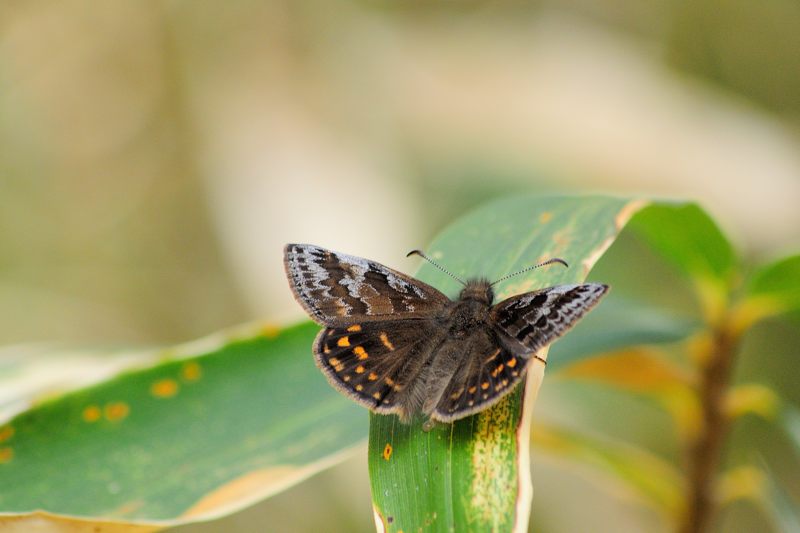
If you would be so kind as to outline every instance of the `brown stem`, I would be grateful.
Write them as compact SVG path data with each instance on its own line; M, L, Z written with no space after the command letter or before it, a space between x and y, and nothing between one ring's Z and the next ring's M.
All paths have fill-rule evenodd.
M725 398L729 386L731 370L735 355L736 339L724 324L713 331L711 352L701 373L698 393L702 414L702 428L699 434L688 450L688 489L686 514L679 530L682 533L700 533L708 529L715 507L714 483L716 470L719 464L725 437L727 433L729 420L725 411Z

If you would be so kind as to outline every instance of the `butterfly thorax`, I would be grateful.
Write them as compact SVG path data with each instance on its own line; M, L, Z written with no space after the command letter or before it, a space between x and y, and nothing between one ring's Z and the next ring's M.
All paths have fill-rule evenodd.
M469 280L458 298L452 305L448 319L448 328L450 337L464 337L469 333L486 324L489 319L489 312L493 298L493 292L488 281L483 279Z

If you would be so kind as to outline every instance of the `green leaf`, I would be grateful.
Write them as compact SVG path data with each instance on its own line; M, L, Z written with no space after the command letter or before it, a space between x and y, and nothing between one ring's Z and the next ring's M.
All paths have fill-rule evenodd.
M236 338L216 338L164 353L168 360L156 366L124 375L43 403L0 426L0 510L23 519L38 508L53 513L118 520L128 524L178 524L222 515L270 495L345 457L367 434L365 411L333 391L313 364L309 347L319 327L309 322L280 332L261 327ZM44 516L48 521L72 523L71 518Z
M373 501L377 522L387 531L443 531L526 530L530 503L527 417L543 374L543 366L533 364L528 369L527 399L523 406L523 387L519 387L491 409L451 424L441 425L428 432L423 431L420 421L404 426L393 416L371 415L369 461ZM525 196L493 202L474 211L452 224L434 241L429 250L430 256L461 278L481 276L496 279L547 258L561 257L571 265L568 269L551 267L515 277L500 285L497 300L544 286L582 281L595 262L608 247L627 220L643 204L623 199L603 197L543 197ZM429 265L423 264L418 277L455 297L460 287L454 281Z
M800 255L795 255L780 260L760 268L753 276L747 288L747 295L739 311L740 322L743 322L743 327L750 325L759 319L768 316L783 313L797 313L800 309Z
M719 324L727 310L730 285L738 264L732 246L715 223L701 208L694 204L661 204L651 206L637 215L631 223L631 228L641 236L654 249L686 275L692 282L703 310L705 320L710 324Z
M698 276L724 280L731 274L735 264L735 255L730 244L713 220L698 205L691 204L665 204L653 205L637 214L631 224L631 228L644 237L649 245L690 276Z

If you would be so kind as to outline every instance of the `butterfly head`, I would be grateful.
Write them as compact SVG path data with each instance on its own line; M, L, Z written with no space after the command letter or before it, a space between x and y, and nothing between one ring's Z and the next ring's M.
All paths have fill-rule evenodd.
M490 306L494 298L494 293L491 284L488 280L482 278L480 279L473 279L467 281L459 296L459 300L467 300L476 301Z

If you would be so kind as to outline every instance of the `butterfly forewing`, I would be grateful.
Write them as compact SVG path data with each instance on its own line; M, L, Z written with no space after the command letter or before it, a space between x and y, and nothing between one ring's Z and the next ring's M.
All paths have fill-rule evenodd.
M572 285L560 285L512 297L492 307L490 316L496 329L501 332L501 339L506 346L513 351L517 351L521 347L532 355L568 330L588 311L599 301L608 290L608 285L595 283Z
M405 396L410 386L422 371L426 353L430 351L428 344L434 335L433 324L423 320L406 320L404 321L369 322L338 328L326 328L319 333L314 345L314 352L317 363L328 379L336 388L363 405L379 413L396 413L406 420L412 413L407 414Z
M331 326L344 326L354 321L352 317L358 317L359 323L374 320L393 320L407 318L426 318L440 311L449 303L449 299L435 288L382 265L376 262L327 250L316 246L304 244L290 244L285 247L284 262L287 275L296 298L311 316L320 324Z

